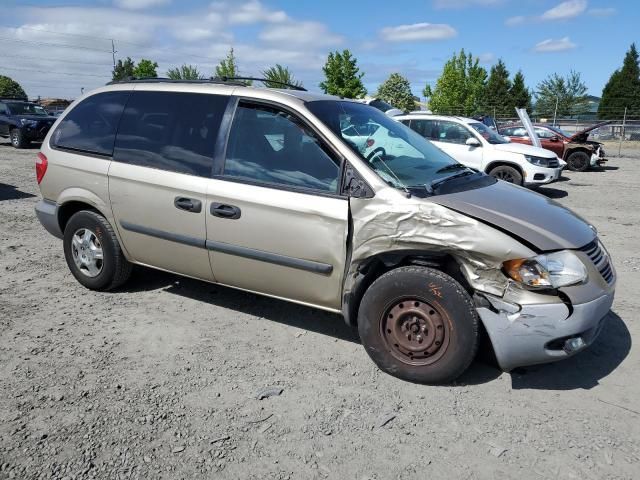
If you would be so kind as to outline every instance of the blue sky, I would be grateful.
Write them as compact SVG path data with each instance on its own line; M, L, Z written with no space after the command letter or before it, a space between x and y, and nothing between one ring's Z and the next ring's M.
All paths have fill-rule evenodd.
M407 0L377 2L370 1L220 0L155 0L33 1L28 3L11 0L0 0L3 13L0 23L0 38L5 46L0 53L0 74L9 75L22 82L30 95L75 97L83 89L95 88L111 79L111 37L118 51L115 57L150 58L160 63L159 74L164 75L167 69L185 63L196 64L203 73L211 74L215 65L230 47L234 47L243 74L254 75L276 62L289 66L308 88L315 89L322 78L321 67L329 50L348 48L355 54L365 74L364 81L371 94L391 72L400 72L410 79L415 94L420 94L425 83L434 83L447 59L460 48L473 52L487 68L501 57L512 74L521 68L530 89L552 72L565 74L574 69L580 72L591 94L599 95L611 72L620 66L625 52L631 43L639 39L637 22L640 17L640 2L632 0Z

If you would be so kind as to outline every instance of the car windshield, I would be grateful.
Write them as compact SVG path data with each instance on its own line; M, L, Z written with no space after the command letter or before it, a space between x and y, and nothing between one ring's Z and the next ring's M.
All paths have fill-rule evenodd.
M38 105L34 104L26 103L19 103L9 103L7 104L11 113L14 115L39 115L46 116L47 114L46 110L42 107Z
M396 108L384 101L379 99L373 99L369 104L374 107L383 112L386 112L390 110Z
M449 177L472 174L471 170L457 162L414 131L389 117L376 108L360 103L344 101L322 100L307 103L308 109L341 138L355 152L384 180L392 186L403 189L416 188L424 188L432 194L432 186Z
M552 126L547 126L548 129L565 137L571 137L571 134L568 133L564 131L558 127Z
M478 122L473 122L468 124L483 137L488 143L493 144L503 144L510 142L493 130L482 123Z

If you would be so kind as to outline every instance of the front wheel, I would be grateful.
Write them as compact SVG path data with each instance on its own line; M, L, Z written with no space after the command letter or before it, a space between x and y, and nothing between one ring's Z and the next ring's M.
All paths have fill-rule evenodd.
M507 165L501 165L491 169L489 173L493 177L506 182L511 183L518 185L522 185L522 176L519 171L515 168Z
M13 147L19 149L25 148L28 146L29 142L25 139L23 134L21 130L17 128L13 128L10 133L10 140Z
M75 213L69 220L65 227L63 243L65 258L69 268L76 279L85 287L93 290L106 291L122 285L129 277L133 267L125 258L113 229L107 220L101 215L94 211L85 210Z
M579 151L575 152L568 156L567 161L567 168L570 170L580 172L586 171L590 165L590 156L585 152Z
M390 271L378 278L364 294L358 314L358 327L361 340L368 354L380 369L396 377L414 382L432 384L452 382L467 369L475 356L478 346L478 330L479 320L471 299L459 283L449 276L437 270L423 267L402 267Z

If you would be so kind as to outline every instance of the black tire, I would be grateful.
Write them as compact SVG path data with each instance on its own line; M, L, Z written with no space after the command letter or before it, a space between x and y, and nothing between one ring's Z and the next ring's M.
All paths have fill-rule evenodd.
M30 142L25 139L23 134L21 130L17 128L15 128L10 131L10 140L13 147L18 149L22 149L28 146Z
M522 181L523 181L521 173L515 168L507 165L501 165L491 169L489 174L495 178L511 183L518 185L522 185Z
M591 160L590 155L585 152L581 151L577 151L570 154L567 158L567 168L572 171L583 172L589 169Z
M70 218L65 227L63 243L65 258L69 268L76 279L84 286L92 290L105 291L111 290L125 283L129 279L133 265L125 258L113 229L107 220L100 214L94 211L84 210L76 213ZM73 254L73 238L77 231L87 229L93 232L99 241L103 255L100 272L95 277L89 277L76 265Z
M461 285L448 275L431 268L410 266L394 269L381 276L365 292L360 305L358 317L358 327L360 338L368 354L380 369L396 377L416 383L435 384L452 382L466 370L475 357L479 342L479 320L471 298Z

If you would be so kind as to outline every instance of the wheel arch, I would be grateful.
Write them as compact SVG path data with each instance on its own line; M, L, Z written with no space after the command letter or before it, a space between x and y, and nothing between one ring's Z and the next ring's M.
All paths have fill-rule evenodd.
M494 160L488 164L485 168L485 173L489 174L490 171L495 168L501 166L507 166L512 167L517 169L524 180L525 177L524 170L522 166L515 162L507 160Z
M566 149L563 156L563 160L567 160L571 155L575 153L580 152L584 153L590 156L593 152L593 151L588 148L584 146L577 146L575 147L571 147Z
M356 278L353 287L350 291L343 294L342 311L345 322L351 326L356 326L361 300L369 286L379 277L389 271L403 266L422 266L435 269L447 274L457 281L472 295L473 290L465 278L455 257L450 254L441 252L414 250L395 250L376 254L362 261L354 274Z

